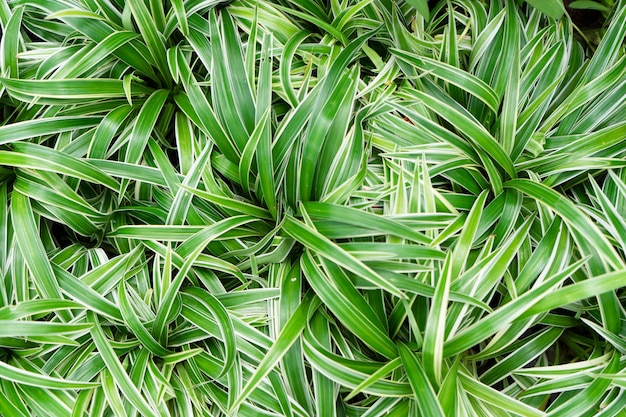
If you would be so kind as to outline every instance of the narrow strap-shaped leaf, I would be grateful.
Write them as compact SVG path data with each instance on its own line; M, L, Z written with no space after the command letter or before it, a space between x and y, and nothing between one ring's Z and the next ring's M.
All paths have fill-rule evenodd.
M460 361L458 356L450 368L449 368L437 395L437 397L445 416L455 415L457 409L457 405L459 401L459 396L457 392L459 385L458 377L459 371L459 365Z
M309 22L315 26L323 29L326 33L333 35L337 39L344 45L349 41L345 35L331 24L327 22L326 16L320 18L310 13L304 12L292 7L284 7L280 5L275 6L280 10L293 15L304 20Z
M179 94L175 98L176 102L187 116L210 137L214 140L220 151L231 161L237 163L240 157L239 151L220 123L202 91L198 85L186 61L181 58L179 53L179 63L183 62L179 67L182 81L188 96Z
M266 210L255 205L227 197L209 193L204 191L182 185L181 187L193 194L199 197L224 208L238 213L257 217L263 219L272 219L271 214Z
M591 176L589 179L593 192L598 201L598 205L602 210L607 222L610 226L610 231L613 236L621 246L622 250L626 250L626 221L620 214L614 204Z
M500 361L496 365L492 367L480 377L481 382L491 386L503 379L507 377L512 373L545 352L556 342L563 332L563 329L552 327L538 334L534 334L530 337L526 339L528 343L524 343L522 347L516 350Z
M439 387L442 380L443 352L443 348L445 339L446 317L448 307L452 268L452 257L448 256L446 259L437 279L437 283L435 287L435 293L432 299L424 333L423 345L422 345L424 368L425 374L428 378L434 387Z
M18 405L13 402L0 390L0 414L6 417L28 417L28 411L25 407L23 403L18 403Z
M183 35L187 36L189 32L189 27L185 10L183 0L172 0L171 3L177 19L179 24L180 29Z
M489 107L493 111L497 113L500 101L497 95L487 83L469 73L459 69L453 66L427 57L396 49L390 51L396 56L410 64L414 65L422 70L427 72L468 92L479 99Z
M188 308L203 308L209 311L215 318L220 330L224 344L225 353L223 369L218 376L218 378L228 373L235 364L237 349L237 344L234 327L229 313L221 302L207 291L201 289L196 287L190 287L183 290L183 305L187 304Z
M444 344L444 357L455 355L473 346L482 340L496 333L509 323L524 317L528 317L546 310L538 311L538 308L534 307L538 301L543 299L549 295L550 300L556 300L549 291L561 283L584 264L587 260L581 260L569 266L562 271L545 280L542 284L537 286L514 300L502 306L447 340ZM533 313L527 314L532 309ZM611 283L615 286L615 281ZM548 311L551 306L547 306ZM558 304L561 305L560 299Z
M103 61L103 57L107 57L125 44L140 36L134 32L121 31L112 33L100 42L79 60L74 61L70 61L70 65L61 67L53 76L57 79L68 79L81 77L86 72L98 67L96 66Z
M128 298L126 287L123 280L118 288L118 297L120 305L120 310L125 322L139 340L150 352L159 357L166 356L173 353L159 344L151 335L137 316Z
M290 237L299 242L315 253L347 269L392 294L401 298L407 297L398 289L387 281L377 273L352 256L340 247L311 228L301 222L290 216L286 216L282 228Z
M253 159L258 147L258 145L263 135L267 133L266 127L268 123L269 115L269 111L264 114L259 122L254 129L243 150L240 163L239 164L239 176L241 180L241 184L246 194L250 196L250 179L254 173L251 169L253 165Z
M621 336L608 331L604 328L590 320L584 318L580 319L588 326L606 340L622 354L626 353L626 340Z
M130 378L120 362L118 357L101 327L97 316L91 312L87 312L87 318L93 325L91 332L93 341L116 384L124 393L129 402L143 414L150 417L160 417L160 414L156 411L156 407L148 402L149 398L142 395L138 388L132 382Z
M158 117L169 94L168 90L157 90L147 100L142 107L137 117L128 146L125 157L125 162L129 163L136 164L140 161L148 140L154 128Z
M98 125L89 146L88 157L99 159L104 159L107 151L115 135L122 124L131 113L132 109L133 110L131 106L125 105L114 109L105 116Z
M278 301L279 311L279 326L284 326L300 304L302 294L303 275L299 264L297 263L290 267L288 263L284 263L281 267L273 269L271 274L280 284L280 297ZM309 386L309 379L306 374L305 369L305 359L302 353L302 348L301 344L294 344L285 354L281 363L282 374L285 380L289 385L292 395L302 407L312 413L313 401Z
M430 239L423 234L418 232L411 228L404 225L397 221L380 216L361 210L347 206L343 206L319 202L307 202L302 204L302 206L315 223L315 219L331 220L354 226L364 227L378 231L383 234L387 234L403 238L414 242L428 244L430 243Z
M444 413L438 400L434 390L428 378L420 361L412 351L404 343L399 343L398 348L399 354L417 403L419 409L424 416L439 416L443 417Z
M456 148L473 161L478 164L481 160L476 151L466 140L425 116L413 110L407 106L404 106L398 103L391 103L392 106L408 117L415 123L415 127L428 137L432 138L438 142L448 143Z
M526 318L540 313L549 311L560 306L576 302L605 293L617 290L625 285L626 281L626 268L615 272L611 272L566 286L552 292L549 297L544 297L523 313L519 318Z
M179 154L180 168L181 174L186 175L190 170L193 163L193 157L194 153L193 146L194 139L191 122L182 112L177 112L175 118L175 130L176 142Z
M505 21L504 40L504 48L507 58L502 72L506 74L507 79L502 107L502 111L499 118L499 141L506 153L510 155L515 147L518 116L520 77L520 27L516 7L513 2L507 0L505 10L507 10Z
M367 378L360 384L355 388L345 397L345 401L349 400L365 389L370 386L374 383L382 379L387 375L402 365L400 357L398 357L389 361L386 365L382 366L379 370L375 372L368 378Z
M367 260L386 259L396 259L400 258L413 259L433 259L442 260L446 257L444 253L437 249L420 245L410 244L374 242L350 242L338 244L340 247L359 259Z
M158 169L140 165L130 164L118 161L106 160L90 159L89 163L111 176L151 184L167 187L167 184L163 177L162 173Z
M190 226L154 225L139 225L135 226L130 225L126 226L121 226L110 233L110 237L120 237L130 239L148 240L175 241L183 241L200 232L204 229L204 226Z
M258 190L262 196L267 208L273 217L277 217L277 193L274 175L274 164L272 154L272 133L271 124L266 122L260 136L256 150L257 180L259 185ZM273 36L264 37L259 74L259 79L257 91L257 105L255 117L258 123L266 117L269 117L271 113L272 91L272 67L273 63L271 51L273 44Z
M69 272L53 263L53 269L62 290L65 293L72 299L79 303L90 310L97 312L118 321L123 321L122 316L118 307L99 293L94 290L83 281L77 278Z
M364 43L376 33L374 32L369 32L352 41L339 55L334 61L326 76L321 84L313 89L285 121L277 133L272 150L275 167L275 175L284 169L283 162L293 144L293 138L297 136L302 129L304 125L309 119L315 103L320 97L328 97L330 91L332 91L340 80L347 66L355 57Z
M562 217L567 225L576 230L590 242L594 242L595 251L615 269L620 269L624 267L624 262L616 252L614 247L608 242L606 238L588 216L587 216L569 200L554 190L542 184L525 179L516 179L505 183L504 186L516 189L544 204L553 210Z
M310 34L308 31L302 30L292 36L284 45L282 49L282 55L279 64L279 69L282 86L289 102L293 108L297 107L299 101L292 83L292 78L290 73L292 68L292 62L298 47Z
M18 60L17 55L19 50L20 36L20 29L24 12L24 7L20 6L15 8L7 24L3 26L3 31L2 38L0 42L0 75L9 77L10 78L19 78L18 69Z
M21 337L50 336L85 332L89 330L91 326L90 324L70 324L51 322L43 322L15 320L0 320L0 337Z
M484 190L476 200L465 222L460 235L455 244L451 261L451 279L454 280L459 277L467 261L480 222L482 217L484 206L488 193Z
M72 101L90 99L124 98L126 95L122 80L108 79L75 79L53 80L31 80L0 78L0 84L4 85L9 92L16 93L21 97L25 97L29 101L36 97L43 103L45 98L56 99L62 101ZM132 90L133 95L145 94L150 93L152 89L141 84L137 83L132 83Z
M619 355L614 353L600 375L592 382L579 392L575 397L568 400L556 407L549 409L548 415L554 417L565 415L582 415L594 408L594 406L604 399L607 391L610 387L612 382L610 378L602 378L601 374L615 374L623 369L619 359Z
M332 417L336 416L337 391L335 382L318 369L312 368L313 395L315 406L316 414L321 417ZM328 319L320 314L314 314L308 324L307 329L315 333L318 342L327 349L331 348L331 327Z
M100 375L101 383L103 392L107 403L109 407L112 411L115 417L120 417L125 414L124 405L120 393L118 389L115 385L114 380L110 372L105 368Z
M215 111L223 116L222 121L225 122L225 127L230 133L239 150L243 150L245 137L253 130L255 119L255 108L251 85L247 83L248 78L245 72L245 67L240 40L232 18L228 11L221 13L219 22L213 8L209 15L211 34L212 59L211 74L213 82L211 88L215 100L221 104Z
M96 42L102 41L107 36L114 32L113 28L103 20L90 18L68 16L66 17L60 17L62 21L89 39ZM113 53L131 67L152 79L156 79L156 76L149 62L138 51L136 45L126 44ZM39 8L46 14L60 12L67 9L68 3L62 1L52 0L39 0L35 2L29 2L29 5ZM103 5L102 9L111 11L111 2L97 1ZM72 4L74 7L77 3Z
M150 13L143 0L129 0L128 4L139 29L144 39L145 43L148 48L162 75L168 74L165 47L162 37L155 24L155 17Z
M180 181L171 180L168 182L178 184L174 187L177 189L168 214L166 220L166 224L171 225L184 224L188 214L192 208L193 193L189 193L187 187L196 187L200 181L206 168L213 149L209 142L196 158L181 184Z
M545 136L547 132L554 128L557 123L567 116L571 114L593 100L603 92L609 90L624 79L624 75L626 72L626 57L622 56L618 62L608 69L586 83L582 83L575 88L549 115L542 123L537 132L538 137Z
M0 145L26 139L36 138L40 136L52 135L64 132L88 128L96 126L101 119L99 117L87 116L74 117L72 116L59 116L61 117L39 118L0 126Z
M319 165L329 158L323 158L323 151L327 140L336 140L340 138L328 137L327 136L334 120L345 111L342 106L346 107L346 110L352 107L353 99L356 92L356 85L359 78L357 68L348 71L344 71L341 77L333 89L320 96L313 109L314 118L303 138L302 152L299 158L299 196L302 201L308 201L317 197L311 194L314 190L314 176Z
M329 351L324 347L320 343L314 336L311 328L308 325L303 335L303 351L312 367L316 369L334 381L346 387L355 388L385 365L383 363L377 362L358 360L346 358ZM412 395L412 390L408 383L394 380L384 379L380 379L363 388L363 392L379 396L405 396Z
M77 178L97 184L101 184L113 190L117 191L120 187L118 182L100 170L84 160L69 155L51 148L24 142L17 142L12 145L15 152L5 151L0 151L0 164L55 172L59 174L66 175Z
M462 372L459 372L459 377L462 387L470 395L478 399L493 405L502 410L508 413L513 412L518 415L525 417L546 417L546 413L511 397L478 381Z
M14 183L15 188L25 195L45 205L51 205L61 208L65 211L69 211L76 214L97 219L104 215L97 211L77 194L64 193L60 190L55 190L49 187L44 186L38 182L20 176Z
M230 230L241 226L256 219L246 216L237 216L222 220L210 226L204 228L185 241L177 250L178 254L186 258L184 263L180 268L176 276L171 283L164 296L161 303L158 307L157 313L153 325L153 334L158 341L164 346L167 341L167 330L168 320L181 286L196 259L209 243Z
M8 264L7 260L10 256L11 248L10 250L9 242L12 238L12 234L10 231L9 226L10 210L8 184L4 180L0 185L0 274L6 274L8 269Z
M616 3L620 6L615 8L615 12L612 17L611 22L598 47L592 57L584 75L585 80L590 80L598 76L614 63L620 55L617 51L623 44L624 36L626 36L626 9L622 3Z
M505 170L511 178L516 178L516 170L509 156L498 142L491 135L471 114L419 90L416 90L412 93L434 112L440 114L462 132L477 146L493 158L497 164Z
M313 256L308 250L300 260L303 271L310 285L323 302L337 317L341 322L366 344L388 358L392 358L397 356L396 348L388 335L384 332L383 325L367 302L350 282L341 269L329 262L322 262L325 272L317 265Z
M311 307L315 306L316 297L312 293L308 293L303 299L300 305L285 325L267 353L257 367L253 374L248 380L239 396L234 402L231 407L230 412L235 412L241 404L256 388L281 359L287 351L300 336L307 323L307 318L310 312Z
M0 308L0 320L18 320L29 316L43 314L48 314L61 309L75 309L80 308L80 304L68 300L56 299L35 299L33 300L23 301L15 305L7 306Z
M0 361L0 378L9 380L21 384L35 387L65 390L79 390L97 387L100 383L67 380L49 376L38 373L25 370Z
M44 247L39 237L38 227L35 221L33 210L29 198L14 190L11 199L11 217L15 230L21 231L15 234L16 240L31 273L37 288L45 298L51 298L62 299L60 288L47 255ZM65 318L70 318L66 313L60 311L60 315Z

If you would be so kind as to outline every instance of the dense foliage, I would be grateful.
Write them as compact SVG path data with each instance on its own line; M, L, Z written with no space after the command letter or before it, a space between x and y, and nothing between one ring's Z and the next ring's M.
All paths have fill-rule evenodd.
M616 2L597 50L580 41L567 15L556 22L528 5L509 0L432 2L430 11L421 1L355 0L237 0L230 3L208 0L0 0L1 43L0 124L0 415L5 416L450 416L625 416L626 396L626 218L626 4Z

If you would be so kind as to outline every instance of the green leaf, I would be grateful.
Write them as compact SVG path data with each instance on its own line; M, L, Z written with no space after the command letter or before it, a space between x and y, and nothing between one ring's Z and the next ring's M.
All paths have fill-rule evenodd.
M492 158L503 169L508 173L511 178L516 178L516 171L510 157L502 147L488 131L470 114L466 111L418 90L411 91L414 95L433 111L438 113L452 124L476 146Z
M404 344L400 343L398 349L401 359L420 411L422 415L433 416L444 416L444 413L439 403L434 390L430 382L418 357Z
M392 294L402 298L406 298L404 294L378 274L335 244L301 222L290 216L286 216L282 228L290 237L299 242L318 255L327 259L369 281Z
M309 293L303 299L300 305L282 329L280 333L272 345L271 349L267 352L257 367L253 374L248 380L239 396L231 405L230 412L235 412L241 404L257 387L261 381L276 365L301 334L306 325L308 316L311 312L310 310L316 307L315 296Z
M15 382L21 384L37 387L64 390L74 390L89 389L98 386L98 383L87 382L67 380L49 376L38 373L32 372L16 367L4 362L0 361L0 378Z
M613 291L623 287L626 279L626 269L608 273L569 285L552 292L549 297L543 298L522 314L522 318L549 311L562 305L566 305L572 303Z
M516 400L502 393L475 380L471 377L465 374L460 372L459 377L462 387L466 390L468 394L481 400L493 405L499 409L508 413L512 412L521 416L528 417L537 417L546 416L547 414L518 400Z
M51 298L62 299L60 288L47 255L44 247L39 237L38 225L35 219L30 200L25 196L18 192L13 192L11 200L11 217L14 227L21 232L15 234L19 248L31 273L37 289L44 298ZM65 313L62 317L68 317Z
M555 211L558 215L562 217L566 224L576 231L587 240L594 243L593 251L613 267L617 269L623 267L624 262L616 252L614 248L594 223L578 208L570 201L556 191L542 184L524 179L517 179L505 183L503 187L516 189L533 198Z
M562 0L546 0L548 1L540 0L525 0L530 4L537 9L549 17L556 19L560 19L564 15L565 11Z
M89 128L97 125L101 118L88 116L76 117L64 116L66 117L57 117L43 118L8 124L0 127L0 145L26 139L33 139L42 136L53 135L64 132Z
M154 21L155 17L150 13L143 0L129 0L128 4L139 29L152 57L157 64L162 75L169 73L166 58L165 46L161 34L159 33Z
M330 220L352 226L363 227L380 232L382 234L388 234L399 237L418 243L422 243L426 244L430 243L427 237L411 228L404 225L398 221L346 206L337 205L319 202L306 202L301 205L316 224L315 219Z
M91 325L87 324L70 324L56 323L36 322L22 321L0 320L0 337L29 337L67 334L80 333L90 330Z
M197 83L186 61L183 61L182 65L179 65L182 81L188 96L180 94L175 96L175 101L181 109L197 126L201 128L206 135L214 140L217 146L224 155L232 162L238 162L241 154L222 126ZM182 61L179 53L179 63Z
M117 191L120 187L119 183L99 169L82 159L76 158L65 153L46 147L24 142L19 142L12 145L15 152L5 151L0 151L0 164L45 171L50 171L91 182L97 184L101 184L113 190Z
M0 43L0 49L1 53L0 58L0 70L2 75L11 78L18 78L18 60L17 56L20 48L20 29L24 12L24 7L18 7L13 10L11 17L6 25L2 25L4 29Z
M208 292L199 288L190 287L183 290L183 306L192 309L203 309L209 311L215 318L220 330L225 349L224 367L218 376L218 378L228 373L235 364L237 344L234 327L229 313L221 302L215 297Z
M589 0L577 0L569 3L568 7L573 9L592 10L596 10L607 13L612 10L601 3Z
M322 302L336 315L337 319L341 322L366 344L381 354L389 358L394 358L397 354L395 346L386 333L383 325L365 300L359 293L342 270L333 263L321 261L321 269L313 255L308 250L301 259L301 267L309 283Z
M430 12L428 2L427 0L408 0L407 2L417 10L420 15L424 18L424 20L428 22L430 19Z
M500 103L500 99L490 86L480 79L467 72L461 70L451 65L426 57L392 48L391 53L406 62L415 66L428 74L431 74L466 91L479 99L495 112L497 112Z
M157 90L148 98L142 107L136 119L126 153L124 162L136 164L140 161L146 146L148 140L151 135L162 108L169 94L168 90Z
M445 334L445 329L447 309L449 300L450 284L452 277L452 263L451 256L448 256L438 277L434 295L432 299L425 330L422 348L423 352L423 361L425 374L428 378L434 387L438 387L442 380L442 370Z
M94 343L114 381L118 388L124 392L125 396L130 403L146 416L155 417L160 415L156 410L156 406L149 404L149 397L144 397L139 390L133 383L127 373L124 369L110 342L106 337L97 317L94 313L88 311L87 316L90 323L92 323L91 333Z
M88 100L122 98L126 97L126 93L122 81L113 79L84 79L50 80L32 80L0 78L0 83L12 94L21 101L31 102L36 99L40 103L48 103L52 104L61 103L81 102ZM152 89L139 83L132 83L132 92L133 96L148 94L152 92Z
M122 31L112 33L100 42L92 49L78 60L70 61L67 65L60 68L53 76L58 79L78 78L97 67L98 63L102 62L103 58L107 57L113 53L118 49L139 36L135 33L131 32Z
M118 289L118 296L121 313L125 322L135 335L146 348L148 350L155 355L161 357L166 356L172 353L167 349L159 344L148 331L139 318L129 301L123 280Z

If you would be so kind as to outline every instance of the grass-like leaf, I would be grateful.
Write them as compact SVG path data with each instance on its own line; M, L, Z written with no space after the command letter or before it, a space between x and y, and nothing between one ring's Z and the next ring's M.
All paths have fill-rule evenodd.
M608 2L597 28L588 30L556 0L545 2L352 1L152 0L0 1L0 414L12 417L37 416L390 416L621 415L626 404L624 305L626 281L626 100L625 63L626 3Z

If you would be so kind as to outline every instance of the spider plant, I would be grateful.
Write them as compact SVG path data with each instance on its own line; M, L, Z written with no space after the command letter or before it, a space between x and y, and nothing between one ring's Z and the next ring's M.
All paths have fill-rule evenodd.
M421 1L211 0L0 0L0 113L0 414L4 416L508 416L624 416L626 353L624 297L626 284L626 67L625 63L626 5L619 0L602 41L592 54L577 41L567 16L557 21L511 0L440 2L429 9Z

